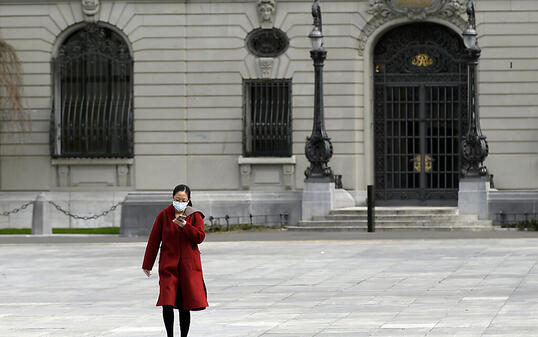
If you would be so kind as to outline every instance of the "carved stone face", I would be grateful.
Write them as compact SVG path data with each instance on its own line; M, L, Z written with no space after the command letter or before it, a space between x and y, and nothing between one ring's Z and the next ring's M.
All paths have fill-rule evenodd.
M100 1L98 0L81 0L82 4L82 9L84 14L89 15L95 15L99 10L100 5Z
M272 21L272 15L274 11L274 7L275 6L270 3L262 3L258 6L258 10L261 20L264 22L268 21Z

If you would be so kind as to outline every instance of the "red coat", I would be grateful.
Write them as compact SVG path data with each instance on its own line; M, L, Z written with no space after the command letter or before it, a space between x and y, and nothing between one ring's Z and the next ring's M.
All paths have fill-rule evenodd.
M142 269L152 270L161 241L162 242L159 260L159 275L160 293L156 306L175 305L178 281L178 276L181 283L181 290L184 310L202 309L208 306L207 298L198 246L205 238L203 218L204 214L189 207L185 210L186 224L183 229L171 221L175 218L175 208L171 205L159 212L153 227L146 248Z

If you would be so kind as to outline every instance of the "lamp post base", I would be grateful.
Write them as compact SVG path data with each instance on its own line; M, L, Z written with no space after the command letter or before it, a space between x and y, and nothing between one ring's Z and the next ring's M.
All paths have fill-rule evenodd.
M303 191L302 206L302 221L312 220L313 216L321 216L328 215L330 211L334 208L335 200L335 186L334 182L328 181L320 177L320 180L310 179L305 180Z
M489 211L488 201L490 185L489 180L485 177L468 177L460 179L459 183L458 202L458 207L460 214L477 214L479 219L488 219Z

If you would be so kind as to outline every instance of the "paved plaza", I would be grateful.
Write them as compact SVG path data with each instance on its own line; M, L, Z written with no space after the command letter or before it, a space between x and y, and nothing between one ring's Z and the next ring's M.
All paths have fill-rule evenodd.
M206 311L193 312L190 336L219 337L284 337L435 336L538 336L538 238L486 239L449 239L315 240L233 241L211 240L211 236L200 246L210 306ZM165 333L160 308L155 306L158 293L157 266L151 278L146 278L140 269L145 246L145 242L123 242L117 243L0 244L0 337L73 337L82 336L111 337L164 337ZM175 333L179 336L176 310Z

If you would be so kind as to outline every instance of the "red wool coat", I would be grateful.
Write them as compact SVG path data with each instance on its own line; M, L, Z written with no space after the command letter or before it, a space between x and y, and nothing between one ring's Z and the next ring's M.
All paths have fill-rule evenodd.
M188 206L185 211L186 223L183 229L171 221L175 218L175 209L171 204L158 214L149 237L142 266L143 269L151 270L154 264L160 244L162 241L159 260L159 277L160 293L156 306L175 305L179 279L181 283L181 292L184 310L201 310L208 306L206 292L198 246L205 238L203 218L204 214Z

